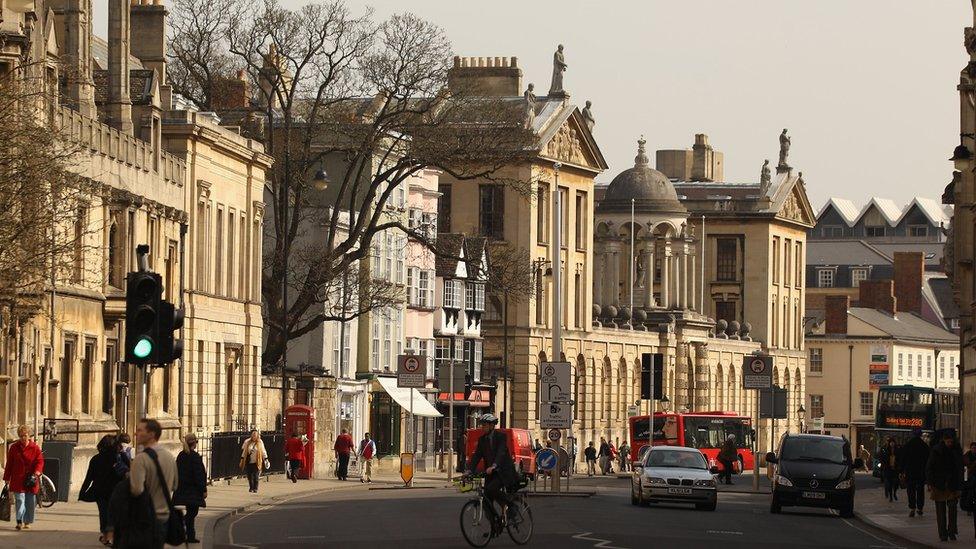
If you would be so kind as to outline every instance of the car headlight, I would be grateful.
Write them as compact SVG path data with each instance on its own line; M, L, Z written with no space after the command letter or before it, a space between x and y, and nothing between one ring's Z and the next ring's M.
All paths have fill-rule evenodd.
M847 489L851 488L852 484L852 480L851 479L847 479L840 482L836 485L835 489Z
M782 486L793 487L793 483L788 478L781 475L776 475L774 478L774 482Z
M650 477L646 479L646 484L654 486L655 485L666 485L666 480L663 478L654 477Z
M710 479L708 480L699 480L695 482L695 487L702 487L713 488L717 486L715 480Z

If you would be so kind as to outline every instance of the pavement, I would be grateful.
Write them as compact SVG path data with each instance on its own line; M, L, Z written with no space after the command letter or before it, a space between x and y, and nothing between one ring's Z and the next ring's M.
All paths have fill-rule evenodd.
M344 482L333 479L321 480L303 480L293 483L281 475L269 475L263 479L257 494L248 493L246 479L237 479L216 483L208 488L207 507L201 509L197 521L197 534L203 543L195 547L212 547L213 528L218 519L279 504L299 495L321 494L349 490L366 491L370 488L394 488L403 484L398 476L375 475L373 484L363 486L356 478ZM95 504L75 501L59 502L47 509L38 509L32 530L16 532L13 523L0 523L0 548L100 548L104 546L98 542L98 516ZM443 474L418 473L414 481L415 487L442 488L449 486ZM388 494L396 491L391 489L382 491Z

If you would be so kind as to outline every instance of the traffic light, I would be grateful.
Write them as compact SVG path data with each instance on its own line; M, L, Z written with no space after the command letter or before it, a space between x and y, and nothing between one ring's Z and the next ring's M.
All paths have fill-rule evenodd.
M158 327L159 339L159 345L157 355L157 362L160 364L167 364L179 359L182 355L183 351L183 340L175 338L175 332L182 328L184 321L184 310L175 308L174 304L164 301L161 304Z
M152 272L130 272L127 277L125 333L125 361L132 364L148 364L157 363L157 349L159 340L158 329L162 300L162 283L160 275Z

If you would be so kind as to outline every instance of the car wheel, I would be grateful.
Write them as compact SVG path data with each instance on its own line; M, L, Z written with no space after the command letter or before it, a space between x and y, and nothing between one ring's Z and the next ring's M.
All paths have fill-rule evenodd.
M773 514L777 514L781 513L782 507L778 499L775 495L771 498L770 511Z
M631 499L631 504L635 506L639 506L641 503L633 484L632 482Z

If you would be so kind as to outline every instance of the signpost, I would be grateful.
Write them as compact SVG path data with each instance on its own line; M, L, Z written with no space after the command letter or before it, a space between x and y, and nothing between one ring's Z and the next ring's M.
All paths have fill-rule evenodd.
M401 477L405 484L405 486L412 486L412 481L414 474L414 454L412 453L406 452L401 454L400 473Z
M772 386L773 362L772 356L757 353L743 356L743 388L761 390L757 393L756 404L756 428L760 426L760 396L763 389L769 390ZM754 461L753 490L759 492L759 461L758 456ZM758 436L753 436L754 455L757 455L759 446L758 441Z
M410 354L398 355L397 384L398 388L408 388L410 396L410 433L409 437L410 443L409 447L412 452L416 451L416 426L413 408L414 389L426 387L426 374L424 366L426 362L426 356ZM410 452L410 476L412 480L413 460L413 453ZM405 479L406 485L411 486L411 481ZM401 474L404 467L401 461Z

